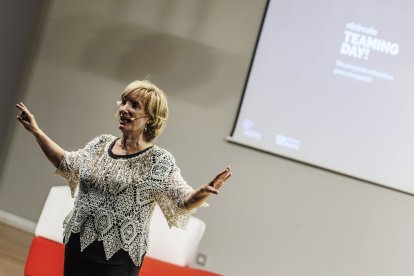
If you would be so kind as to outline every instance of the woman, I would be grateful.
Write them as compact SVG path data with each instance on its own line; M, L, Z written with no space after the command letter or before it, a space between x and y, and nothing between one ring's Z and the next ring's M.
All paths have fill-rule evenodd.
M122 93L117 114L122 135L119 139L111 135L101 135L92 140L82 149L72 152L65 151L48 137L38 126L33 115L22 102L16 105L21 112L17 119L35 138L48 159L57 169L55 173L64 177L68 180L72 195L76 195L74 207L64 221L64 233L65 253L64 272L66 276L75 275L138 275L147 248L148 234L151 216L156 203L160 206L169 226L183 227L196 208L202 205L211 194L218 194L218 189L232 175L229 166L210 182L193 190L183 179L172 155L167 151L154 144L154 140L161 132L166 123L168 112L167 100L160 89L148 81L136 81L129 84Z

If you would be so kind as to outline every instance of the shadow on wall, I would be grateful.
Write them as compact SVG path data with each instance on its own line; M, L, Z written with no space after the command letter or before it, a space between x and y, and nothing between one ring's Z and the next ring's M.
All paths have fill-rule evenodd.
M212 105L222 100L227 94L223 93L222 80L235 78L243 80L246 67L246 58L190 39L163 33L158 33L142 26L117 22L112 24L110 19L78 16L67 18L52 19L44 45L43 53L41 59L51 63L74 68L124 83L147 77L155 82L169 94L174 94L175 97L200 105ZM206 83L213 88L207 93L203 93L201 89L193 89ZM242 73L241 77L234 75ZM240 93L240 90L234 92Z

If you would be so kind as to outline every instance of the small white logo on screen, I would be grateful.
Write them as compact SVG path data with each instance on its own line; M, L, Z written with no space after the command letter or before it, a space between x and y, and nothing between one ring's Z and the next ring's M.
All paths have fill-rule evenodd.
M253 129L255 122L251 120L247 119L245 120L244 120L242 124L243 128L243 133L246 137L257 140L261 140L262 138L262 133L259 132Z
M275 137L275 143L280 146L283 147L293 150L299 150L301 145L301 141L297 139L286 136L285 135L277 134Z

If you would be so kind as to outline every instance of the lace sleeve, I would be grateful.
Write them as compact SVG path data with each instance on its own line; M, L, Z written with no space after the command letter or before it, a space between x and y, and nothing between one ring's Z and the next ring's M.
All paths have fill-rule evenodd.
M80 164L83 158L82 158L85 154L85 149L79 149L81 150L71 152L65 151L64 156L62 160L54 173L67 179L71 192L72 199L74 197L76 189L79 184L79 178Z
M178 228L184 228L190 217L195 211L197 209L188 210L185 206L185 198L193 190L182 177L179 169L175 164L173 157L171 155L167 155L159 162L157 172L162 171L161 178L161 186L159 194L156 197L157 202L161 209L167 221L170 228L174 226Z
M102 135L97 137L91 141L82 149L75 151L65 151L64 156L62 160L54 173L67 179L71 192L72 197L75 197L75 192L79 184L80 173L80 169L83 163L90 154L97 150L109 136L107 135Z

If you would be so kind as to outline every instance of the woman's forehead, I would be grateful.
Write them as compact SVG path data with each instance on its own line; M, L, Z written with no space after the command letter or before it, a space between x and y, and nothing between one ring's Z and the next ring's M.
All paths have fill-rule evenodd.
M139 91L135 90L136 91L133 91L126 93L123 94L122 98L125 99L140 101L142 103L146 102L145 101L145 94Z

